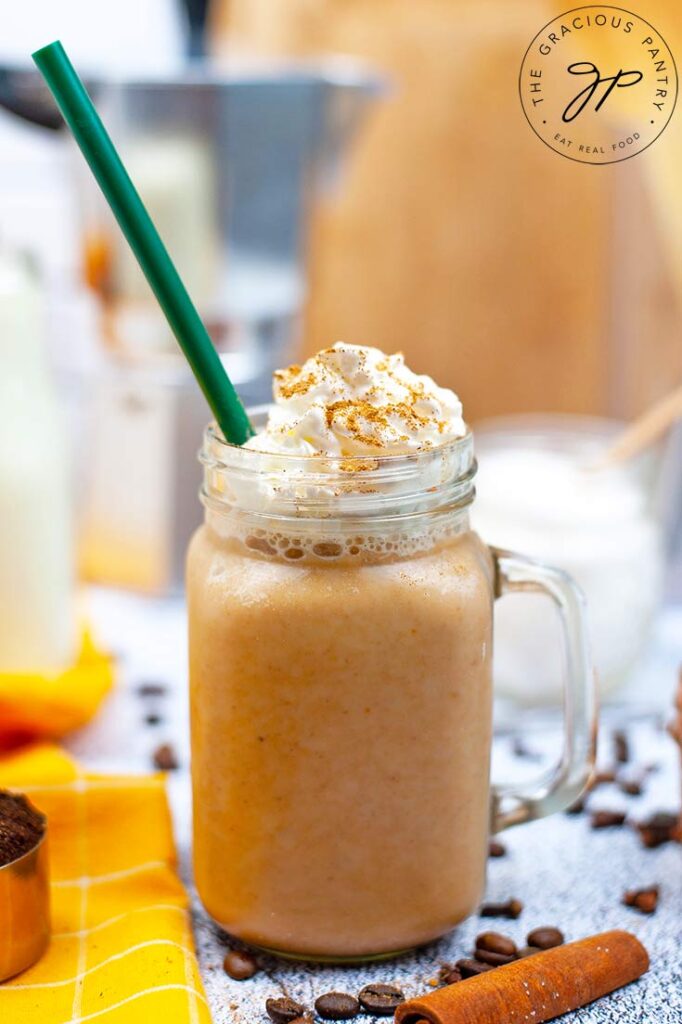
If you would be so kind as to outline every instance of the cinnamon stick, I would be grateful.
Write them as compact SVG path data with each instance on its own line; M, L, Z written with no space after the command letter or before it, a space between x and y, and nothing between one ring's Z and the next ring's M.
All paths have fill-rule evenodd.
M396 1024L528 1024L540 1024L585 1005L639 978L650 967L647 951L635 936L625 931L615 930L544 951L403 1003L396 1011Z

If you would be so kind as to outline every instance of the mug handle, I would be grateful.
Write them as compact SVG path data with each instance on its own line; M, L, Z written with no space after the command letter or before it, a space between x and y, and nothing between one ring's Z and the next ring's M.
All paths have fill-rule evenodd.
M563 678L564 732L563 750L558 763L535 780L492 787L492 832L496 833L507 827L536 819L563 809L575 801L585 788L595 764L597 728L597 705L595 676L591 660L587 629L585 600L581 590L568 574L525 557L495 548L491 548L495 569L495 598L513 592L541 592L550 597L557 606L563 630L564 665Z

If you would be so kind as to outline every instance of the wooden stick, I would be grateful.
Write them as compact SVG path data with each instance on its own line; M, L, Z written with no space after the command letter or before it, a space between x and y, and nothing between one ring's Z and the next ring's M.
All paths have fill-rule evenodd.
M540 1024L585 1005L639 978L650 967L648 954L637 938L628 932L615 930L547 950L445 987L419 998L405 1002L396 1010L396 1024L532 1024Z
M678 419L682 417L682 386L665 396L623 430L601 456L590 465L590 469L601 469L630 458L639 453L663 435L673 424Z

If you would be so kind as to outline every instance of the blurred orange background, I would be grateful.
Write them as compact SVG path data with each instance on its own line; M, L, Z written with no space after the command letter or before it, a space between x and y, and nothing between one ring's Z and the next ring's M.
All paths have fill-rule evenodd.
M352 157L342 191L320 204L311 240L311 295L307 310L305 344L309 353L338 339L404 351L410 364L458 390L472 421L492 414L547 410L632 416L682 379L682 351L678 331L681 289L682 196L676 183L682 175L682 130L679 108L661 138L637 158L606 166L583 165L562 158L541 144L525 121L518 95L518 74L524 51L539 28L569 5L529 0L486 2L473 0L232 0L218 6L214 25L217 49L240 45L270 54L304 56L343 52L365 58L391 77L391 92L373 113ZM635 11L655 24L675 53L682 54L682 8L671 0L645 0Z

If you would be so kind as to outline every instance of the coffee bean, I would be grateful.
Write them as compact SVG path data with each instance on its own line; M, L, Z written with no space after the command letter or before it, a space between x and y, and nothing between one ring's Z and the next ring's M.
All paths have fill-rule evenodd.
M563 933L557 928L549 926L546 926L537 928L528 933L526 941L529 947L533 947L542 950L553 948L562 945L565 941Z
M488 852L490 857L495 858L500 858L506 855L506 847L499 840L491 839L489 843L489 848Z
M628 738L626 734L623 730L615 730L612 735L615 757L618 763L627 763L630 759L630 751Z
M605 810L599 810L592 813L590 822L592 829L599 829L622 826L625 822L626 816L625 812Z
M271 1020L276 1024L290 1024L295 1020L303 1016L305 1012L304 1006L288 997L279 997L266 999L266 1011Z
M389 984L376 983L365 986L360 992L358 998L363 1008L369 1013L379 1016L390 1016L405 999L403 992L398 988Z
M351 994L339 992L329 992L318 997L315 1002L315 1009L318 1015L324 1019L331 1020L346 1020L355 1017L360 1011L360 1004L357 998Z
M476 948L474 955L476 960L494 967L501 966L512 962L517 958L516 954L511 955L507 955L488 951Z
M513 940L499 933L488 931L478 935L475 942L477 956L479 950L507 956L515 956L517 952L517 947Z
M462 980L462 974L458 967L445 965L447 966L442 967L440 973L440 980L444 985L454 984Z
M523 958L534 955L542 951L542 950L537 947L527 945L519 950L519 958Z
M657 909L659 894L659 886L652 886L643 889L627 891L624 895L622 901L624 905L631 907L645 914L653 914Z
M254 976L258 970L258 965L254 958L249 953L238 950L231 950L224 956L223 967L225 972L233 979L239 981L246 980Z
M486 972L494 969L492 965L486 964L472 958L464 958L457 961L455 965L461 974L462 978L467 978L477 976Z
M520 915L523 909L523 904L518 900L513 898L505 902L497 903L486 903L481 906L479 910L479 916L484 917L499 917L511 919L517 919Z
M643 783L641 777L636 776L621 776L618 780L618 785L621 791L630 796L641 796L643 791Z
M163 771L171 771L179 768L179 763L174 749L170 743L165 743L156 748L153 755L153 762L156 768Z
M677 815L666 812L656 812L642 822L635 824L645 847L652 849L664 844L676 837L679 819Z
M167 688L163 683L157 682L142 682L136 688L136 694L140 697L144 698L153 697L161 697L167 695Z

